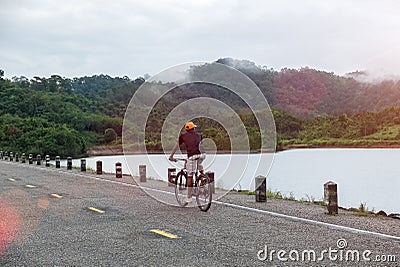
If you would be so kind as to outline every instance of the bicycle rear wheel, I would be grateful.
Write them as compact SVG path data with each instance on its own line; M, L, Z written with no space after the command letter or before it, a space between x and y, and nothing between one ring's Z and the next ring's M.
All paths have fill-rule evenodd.
M198 181L197 180L198 191L196 195L196 201L198 206L200 210L205 212L209 210L211 206L212 200L212 189L209 177L205 174L201 174Z
M186 201L188 193L187 182L187 178L185 173L181 172L180 171L177 175L175 185L175 196L178 203L182 208L188 204Z

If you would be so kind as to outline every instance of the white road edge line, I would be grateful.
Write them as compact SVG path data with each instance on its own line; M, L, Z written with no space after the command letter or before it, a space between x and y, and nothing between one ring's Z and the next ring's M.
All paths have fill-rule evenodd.
M314 225L323 226L331 229L343 231L356 234L363 234L375 236L380 238L397 240L400 241L400 237L371 231L363 230L355 228L333 224L314 220L273 212L239 205L231 203L224 202L213 200L212 202L216 204L223 205L229 207L263 214L276 217L282 218L293 221L302 222ZM114 181L97 177L76 173L69 172L57 169L53 169L41 168L42 170L61 173L75 176L79 176L99 181L112 183L130 187L138 188L156 192L174 195L174 193L169 192L157 189L140 186L126 183L118 181ZM28 165L20 165L22 166L37 169L37 167ZM5 163L12 164L10 161Z
M331 229L340 230L352 233L359 234L364 234L376 236L382 238L399 240L400 242L400 237L381 233L364 230L359 229L350 227L333 224L314 220L287 215L279 213L256 209L254 208L229 203L217 201L212 201L215 203L239 209L256 212L276 217L278 217L294 221L302 222L326 227Z

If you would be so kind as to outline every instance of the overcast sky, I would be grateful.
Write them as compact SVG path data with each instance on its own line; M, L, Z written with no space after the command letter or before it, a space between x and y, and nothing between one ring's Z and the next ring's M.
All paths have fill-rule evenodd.
M350 71L367 70L376 73L400 74L400 1L394 0L303 0L261 0L257 1L189 0L175 1L137 0L70 0L66 1L50 0L0 0L0 69L4 69L6 77L25 75L30 78L34 76L47 77L54 73L66 77L77 77L102 73L114 76L127 76L135 78L146 73L153 75L171 66L192 61L213 61L225 57L250 60L259 65L278 70L285 67L298 68L306 66L342 75Z

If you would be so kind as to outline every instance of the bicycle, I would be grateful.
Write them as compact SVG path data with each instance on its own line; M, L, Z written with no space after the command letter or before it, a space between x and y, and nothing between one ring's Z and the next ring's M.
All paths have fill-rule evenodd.
M212 189L210 179L207 174L203 173L198 174L198 170L196 166L196 170L194 174L193 179L192 196L196 196L196 203L200 210L205 212L209 210L211 206L212 198ZM185 167L186 163L183 168L176 174L175 185L175 195L178 203L181 207L185 207L188 203L185 201L188 194L188 188L187 181L188 173ZM182 161L187 162L187 159L179 158L175 158L174 161Z

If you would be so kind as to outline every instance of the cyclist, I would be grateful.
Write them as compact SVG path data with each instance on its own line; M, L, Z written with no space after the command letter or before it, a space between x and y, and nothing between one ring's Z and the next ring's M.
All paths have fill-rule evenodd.
M196 172L196 167L203 175L203 168L202 163L206 156L201 144L202 138L201 134L195 130L196 126L193 122L190 121L185 124L185 128L186 132L180 135L178 141L174 147L170 155L169 160L172 161L177 161L173 157L176 152L181 144L184 143L187 151L187 156L188 158L185 164L185 168L188 173L188 194L186 202L191 204L192 200L193 174Z

